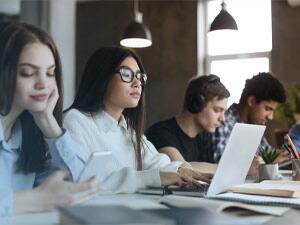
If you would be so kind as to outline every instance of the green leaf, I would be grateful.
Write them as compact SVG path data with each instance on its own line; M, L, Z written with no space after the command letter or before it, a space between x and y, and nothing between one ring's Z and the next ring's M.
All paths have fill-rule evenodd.
M262 157L266 164L270 164L274 162L274 161L278 156L279 154L275 148L271 147L264 147L266 148L261 148L259 152L259 155Z

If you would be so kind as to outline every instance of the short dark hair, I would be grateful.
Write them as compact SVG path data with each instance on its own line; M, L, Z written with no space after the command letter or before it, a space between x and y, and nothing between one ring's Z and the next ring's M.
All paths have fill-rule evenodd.
M210 75L206 75L194 77L190 80L186 89L185 95L184 99L183 110L189 110L191 103L192 105L191 101L198 99L199 97L203 98L203 106L199 107L202 109L206 106L207 102L217 97L218 100L221 100L225 98L229 98L230 97L230 93L227 89L221 82L218 76L211 74ZM211 81L208 80L213 80ZM198 102L200 101L195 101Z
M128 49L119 47L104 47L95 51L89 59L85 67L81 82L77 93L74 102L68 110L74 108L83 112L95 113L104 108L104 100L109 82L111 81L116 72L115 72L125 58L130 57L135 59L142 73L146 72L139 57L132 51ZM141 154L142 134L144 129L145 107L145 87L143 86L140 100L137 107L125 109L123 113L129 127L135 131L135 136L136 142L134 142L137 167L139 171L142 167Z
M52 52L55 62L55 77L59 94L59 98L56 105L53 113L59 125L62 125L62 101L63 97L62 88L62 71L60 58L54 42L50 36L44 31L34 26L28 24L15 22L1 22L0 25L0 115L4 116L10 113L15 93L19 58L25 46L32 43L40 43L47 46ZM22 130L22 140L20 156L17 161L17 170L25 173L38 172L44 170L47 166L48 159L45 156L49 156L48 147L44 140L44 136L35 123L31 114L25 111L19 117L21 122Z
M283 86L277 78L276 78L270 73L263 72L256 75L251 78L246 80L246 83L240 98L239 104L244 105L246 104L248 97L252 96L256 97L255 98L256 103L260 103L262 101L272 101L270 100L280 103L284 103L286 100L286 95L285 90Z

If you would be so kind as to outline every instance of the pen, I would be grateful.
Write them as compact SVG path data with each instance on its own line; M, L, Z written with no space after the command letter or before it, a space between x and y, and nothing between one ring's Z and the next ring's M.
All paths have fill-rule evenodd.
M172 190L171 189L170 190L168 186L164 186L163 189L163 191L162 196L167 195L173 194Z
M289 135L288 134L286 135L288 142L288 144L291 148L295 156L295 158L300 159L298 152Z

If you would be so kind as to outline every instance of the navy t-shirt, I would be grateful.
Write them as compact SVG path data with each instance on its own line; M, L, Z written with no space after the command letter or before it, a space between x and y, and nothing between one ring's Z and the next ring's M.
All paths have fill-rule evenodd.
M203 132L197 135L196 137L192 138L185 134L183 130L179 126L174 116L173 118L153 124L146 132L147 137L159 151L160 148L167 147L173 147L177 149L182 155L185 160L189 161L214 162L213 158L212 145L212 135L209 133Z

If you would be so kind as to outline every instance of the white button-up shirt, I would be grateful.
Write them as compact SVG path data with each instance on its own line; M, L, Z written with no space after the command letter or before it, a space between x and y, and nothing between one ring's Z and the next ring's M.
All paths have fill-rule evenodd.
M140 188L144 188L147 186L161 186L159 171L177 171L179 166L191 166L187 163L179 162L171 162L168 156L164 154L158 153L156 149L151 142L148 141L144 135L143 137L142 154L142 171L136 171L136 161L133 140L135 140L135 135L132 135L132 130L128 128L124 117L122 115L119 121L116 120L104 111L100 111L95 115L81 112L75 109L72 109L66 113L64 119L64 126L70 133L74 141L78 142L86 160L93 151L112 151L113 156L119 164L118 167L119 171L114 171L101 185L106 189L115 193L124 192L130 193L135 191Z

